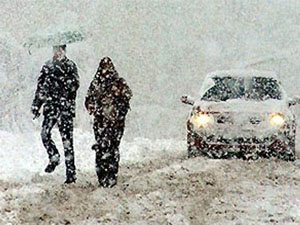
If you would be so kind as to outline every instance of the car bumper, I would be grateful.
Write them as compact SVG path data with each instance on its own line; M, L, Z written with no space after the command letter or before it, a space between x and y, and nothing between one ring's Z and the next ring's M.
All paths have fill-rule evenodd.
M196 155L202 155L207 156L211 158L225 158L234 157L246 159L252 159L260 157L268 158L274 156L286 160L294 160L295 156L294 151L289 148L289 142L284 136L276 135L260 138L255 137L249 138L239 137L230 139L226 139L221 137L212 137L214 136L202 137L195 133L188 133L188 137L187 141L189 146L189 153Z

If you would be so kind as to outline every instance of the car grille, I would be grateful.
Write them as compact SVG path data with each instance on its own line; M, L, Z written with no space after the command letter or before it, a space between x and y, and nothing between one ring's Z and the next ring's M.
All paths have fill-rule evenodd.
M265 115L247 115L231 113L216 113L215 116L215 120L217 124L224 125L229 125L233 124L238 125L245 125L256 126L260 124L267 119Z
M259 145L266 144L271 142L275 139L272 137L265 137L261 138L255 137L241 137L225 138L221 136L217 137L216 137L212 135L207 137L205 141L208 143L220 144L231 145Z

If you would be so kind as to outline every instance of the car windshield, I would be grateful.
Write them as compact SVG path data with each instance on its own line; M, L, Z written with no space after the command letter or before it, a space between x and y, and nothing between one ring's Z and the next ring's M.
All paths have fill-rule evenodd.
M212 78L214 85L209 89L205 92L201 100L212 101L223 101L235 99L241 99L253 101L263 101L269 99L278 99L278 100L282 98L282 94L279 86L277 82L274 78L260 77L245 78L239 77L231 77L216 77Z

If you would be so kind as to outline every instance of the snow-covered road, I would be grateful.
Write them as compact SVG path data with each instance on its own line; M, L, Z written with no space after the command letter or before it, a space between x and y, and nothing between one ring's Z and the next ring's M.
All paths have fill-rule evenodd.
M151 141L147 139L136 138L131 142L121 142L121 165L118 185L111 189L102 189L97 187L97 181L94 166L94 152L90 150L90 146L93 142L93 135L77 129L75 133L75 143L76 163L78 170L78 183L68 186L63 185L64 179L64 164L62 163L53 174L45 174L43 170L48 161L38 133L22 134L16 134L0 131L0 224L131 224L241 224L300 224L300 162L286 162L275 160L261 160L250 162L239 160L213 160L201 158L186 159L185 145L184 141L164 140ZM61 143L56 129L53 136L61 150Z

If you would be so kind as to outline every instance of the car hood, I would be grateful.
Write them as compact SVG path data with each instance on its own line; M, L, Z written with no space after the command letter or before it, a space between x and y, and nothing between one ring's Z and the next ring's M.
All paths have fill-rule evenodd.
M196 108L200 107L201 111L216 112L230 112L251 113L266 113L281 112L285 112L288 108L286 103L285 105L285 101L281 100L268 100L259 102L242 100L238 99L240 100L230 100L223 102L202 101L198 101L194 103L194 108Z

